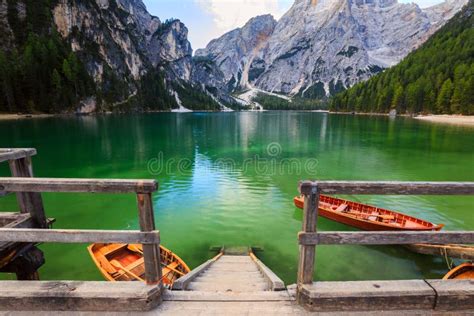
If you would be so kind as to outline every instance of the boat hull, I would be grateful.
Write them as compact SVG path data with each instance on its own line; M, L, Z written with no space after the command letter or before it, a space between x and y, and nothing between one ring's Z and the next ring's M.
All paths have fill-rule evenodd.
M405 247L412 251L422 254L429 255L437 255L443 257L457 258L467 260L474 260L474 245L452 244L448 244L444 245L438 244L414 244L412 245L405 245Z
M464 263L450 270L443 278L445 280L451 280L474 279L474 264L472 263Z
M111 281L144 281L145 275L145 271L142 244L103 244L97 243L88 246L88 251L97 267L106 280ZM184 261L178 256L166 248L160 245L160 262L162 269L162 281L165 285L172 286L173 282L181 276L187 274L190 270Z
M320 195L320 201L318 209L319 215L323 217L349 226L368 231L437 231L442 229L443 225L437 225L400 213L364 204L336 198L324 195ZM299 196L294 198L294 205L300 208L304 208L304 201L303 197ZM348 211L340 211L336 210L343 204ZM392 218L392 222L379 220L383 218Z

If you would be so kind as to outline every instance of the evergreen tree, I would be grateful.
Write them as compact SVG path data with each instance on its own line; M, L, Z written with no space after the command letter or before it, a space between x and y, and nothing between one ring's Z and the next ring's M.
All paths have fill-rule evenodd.
M452 79L447 79L443 84L437 99L437 112L440 113L449 113L452 94L453 92L453 86L451 80Z
M404 93L403 86L399 84L398 84L395 90L394 96L392 102L391 108L401 112L404 107L403 105L404 101Z

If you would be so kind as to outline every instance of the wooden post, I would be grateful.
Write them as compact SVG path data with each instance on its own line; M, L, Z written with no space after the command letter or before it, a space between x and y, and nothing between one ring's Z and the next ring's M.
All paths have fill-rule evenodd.
M303 216L302 231L303 233L312 232L316 232L317 219L318 215L319 194L317 184L313 182L314 183L301 183L300 187L300 191L304 196L304 203ZM314 267L315 263L315 245L300 245L300 255L298 269L298 275L297 279L298 285L298 293L302 284L312 284L313 280Z
M47 222L44 210L42 198L40 193L34 192L17 192L17 198L21 213L29 213L36 223L38 228L47 228ZM32 166L31 157L28 156L23 158L13 160L9 160L9 164L12 176L15 177L33 177L33 171Z
M152 285L158 284L161 289L163 283L161 282L162 274L159 243L155 244L143 244L143 251L145 267L145 277L147 284ZM137 197L139 212L139 218L140 228L142 232L149 232L155 230L154 214L151 193L138 193Z

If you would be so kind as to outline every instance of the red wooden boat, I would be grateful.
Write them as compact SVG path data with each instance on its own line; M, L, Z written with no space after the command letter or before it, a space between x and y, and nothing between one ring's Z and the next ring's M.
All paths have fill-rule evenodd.
M444 280L455 279L474 279L474 264L470 262L468 262L460 265L450 270L443 278Z
M408 230L415 231L440 231L444 225L442 224L437 225L417 218L393 211L373 206L333 197L324 195L320 195L319 200L319 215L326 218L354 227L364 230L371 231L393 230L398 231ZM302 209L304 206L304 200L303 196L298 196L294 198L294 205Z

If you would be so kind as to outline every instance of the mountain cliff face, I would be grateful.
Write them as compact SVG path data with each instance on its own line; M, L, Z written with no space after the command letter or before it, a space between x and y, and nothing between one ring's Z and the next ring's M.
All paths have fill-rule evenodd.
M163 69L170 80L180 79L186 81L190 80L192 65L192 51L191 46L187 39L188 29L178 20L167 21L163 23L156 17L152 16L148 13L144 4L139 0L102 0L90 1L68 0L59 0L53 10L54 23L62 37L70 43L73 51L78 53L96 82L103 83L111 75L124 79L129 86L128 93L133 95L137 90L137 81L149 71L157 67Z
M168 110L183 106L195 109L217 110L222 106L209 94L211 90L219 91L219 95L225 95L221 92L222 80L195 81L202 76L202 67L194 63L186 26L178 20L168 20L163 22L157 17L150 15L141 0L0 0L0 69L5 68L8 75L0 76L0 91L4 96L0 96L0 110L29 112L34 111L50 112L69 111L75 107L82 111L80 104L86 104L87 111L100 110ZM59 93L57 100L50 102Z
M196 51L196 56L201 57L206 57L215 62L222 71L230 89L234 89L238 87L247 87L249 83L259 75L259 69L263 66L262 53L262 49L266 44L269 38L272 34L277 23L271 15L263 15L251 19L244 27L236 29L209 43L206 48Z
M272 17L258 17L251 20L241 29L234 30L215 40L211 41L205 49L196 51L196 55L209 58L218 64L229 85L235 88L248 88L249 85L266 91L293 95L322 97L369 78L383 69L396 64L411 51L420 45L459 10L468 0L450 0L440 5L424 10L413 4L401 4L396 0L296 0L292 7L276 24L270 22ZM249 39L261 38L257 42L246 39L241 33L264 29L262 36L258 37L259 32L255 31Z
M470 0L468 4L420 47L411 53L398 64L365 82L360 83L332 97L330 103L330 109L335 111L364 112L384 112L395 111L399 113L421 113L455 114L474 115L474 53L474 1Z

